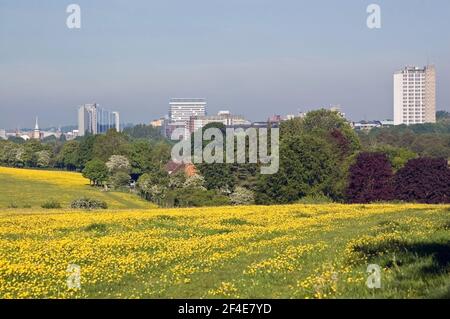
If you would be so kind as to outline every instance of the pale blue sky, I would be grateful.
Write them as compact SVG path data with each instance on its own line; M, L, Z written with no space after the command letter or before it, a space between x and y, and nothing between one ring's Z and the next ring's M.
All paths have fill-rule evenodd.
M69 1L52 0L0 0L0 127L32 126L37 114L42 126L76 124L76 105L95 101L107 108L120 111L124 122L147 122L167 113L169 97L204 97L208 99L209 114L225 108L254 120L262 120L274 113L289 114L331 104L340 104L352 120L392 118L392 73L406 64L424 66L428 61L436 64L438 75L438 108L450 110L450 18L450 0L344 0L317 0L313 1L287 0L76 0ZM82 30L69 30L66 26L66 6L77 2L82 8ZM366 26L366 6L377 2L382 8L382 30L369 30Z

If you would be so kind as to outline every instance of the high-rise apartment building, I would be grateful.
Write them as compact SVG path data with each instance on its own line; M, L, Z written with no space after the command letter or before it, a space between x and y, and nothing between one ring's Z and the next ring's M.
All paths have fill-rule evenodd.
M4 129L0 129L0 139L7 139L6 132L6 130Z
M205 99L191 99L175 98L170 101L169 117L171 122L183 122L188 123L191 117L196 116L206 116L206 106L207 104Z
M119 113L110 111L102 108L97 104L86 104L79 107L78 114L78 135L83 136L87 133L95 135L105 133L110 129L115 128L119 133L120 129L120 120Z
M404 124L409 125L413 124L436 123L436 71L434 66L427 66L423 68L409 66L394 74L394 124L399 125Z

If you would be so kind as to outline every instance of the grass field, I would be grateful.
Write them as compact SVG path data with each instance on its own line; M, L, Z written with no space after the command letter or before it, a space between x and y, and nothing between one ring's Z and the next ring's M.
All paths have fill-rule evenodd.
M0 298L255 298L450 298L450 206L394 205L349 206L341 205L294 205L289 206L158 210L129 210L98 212L23 210L3 210L0 214ZM367 264L379 264L382 269L382 288L375 290L367 289ZM81 267L81 290L69 290L66 285L68 264L75 264Z
M299 205L266 207L260 206L186 209L157 209L132 194L103 192L89 186L87 180L75 173L23 170L0 168L0 298L435 298L450 298L450 206L402 205ZM106 211L43 210L39 206L48 199L57 199L67 208L71 200L82 196L89 196L107 201L111 209ZM381 268L381 289L372 290L366 286L368 264L378 264ZM81 290L67 289L68 265L79 265L81 272ZM18 208L7 209L14 202Z
M115 209L133 208L135 209L155 207L150 203L145 201L133 194L117 192L103 192L96 188L89 186L89 181L81 176L81 174L68 172L31 170L0 167L0 208L16 207L21 208L40 208L45 201L51 200L55 200L61 203L63 207L68 207L72 200L85 196L107 201L109 207Z

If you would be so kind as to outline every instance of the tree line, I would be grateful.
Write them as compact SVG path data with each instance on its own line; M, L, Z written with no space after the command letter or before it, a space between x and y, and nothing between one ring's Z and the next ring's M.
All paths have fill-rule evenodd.
M53 139L21 141L16 140L0 141L0 165L27 168L60 169L79 171L90 180L93 187L128 188L135 185L135 191L144 198L166 207L237 205L248 204L284 204L300 202L332 202L365 203L381 201L397 201L439 203L448 203L450 199L450 178L448 162L450 155L450 116L439 114L439 123L420 126L385 128L374 130L369 133L356 133L349 124L339 113L326 110L309 112L305 117L283 122L280 126L280 171L273 175L260 175L260 164L196 164L196 173L188 177L183 170L170 174L166 166L170 159L172 143L161 136L157 129L144 125L129 128L122 133L112 130L103 135L90 135L71 141ZM222 124L209 124L204 130L212 126L226 131Z

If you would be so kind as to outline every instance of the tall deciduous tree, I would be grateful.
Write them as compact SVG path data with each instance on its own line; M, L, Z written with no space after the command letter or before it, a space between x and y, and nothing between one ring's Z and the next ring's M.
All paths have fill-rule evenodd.
M444 203L450 203L450 169L446 159L426 158L417 158L409 161L402 169L398 171L395 177L395 195L400 200L411 202L416 202L433 204Z
M58 157L58 162L68 169L69 170L74 170L80 167L79 156L80 145L79 142L75 141L70 141L65 144L64 145Z
M317 137L309 135L304 135L300 136L293 136L283 139L280 148L280 169L278 173L273 175L261 175L257 188L256 202L260 204L291 203L299 200L307 195L318 194L322 194L329 195L330 186L332 173L335 168L332 152L328 143Z
M105 135L101 135L97 136L95 142L93 146L93 157L103 160L105 162L109 160L112 155L121 155L128 156L130 151L130 145L125 134L117 132L115 129L110 129Z
M350 203L367 203L379 201L387 201L393 199L393 188L392 184L393 172L391 164L386 154L380 153L361 153L358 157L356 163L350 167L348 187L347 190L347 201Z

